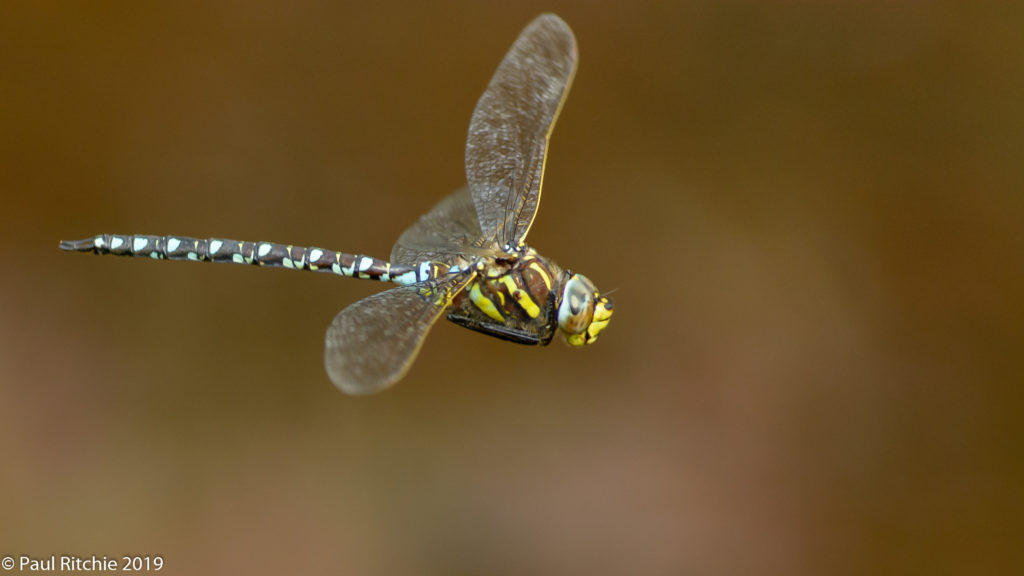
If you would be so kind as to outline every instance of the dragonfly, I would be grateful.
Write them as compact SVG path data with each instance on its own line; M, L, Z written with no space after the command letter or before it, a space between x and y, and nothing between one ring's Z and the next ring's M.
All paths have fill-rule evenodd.
M569 26L555 14L542 14L525 27L500 64L476 106L470 122L465 153L467 186L447 196L403 233L393 247L389 260L325 249L276 243L169 236L103 234L76 241L60 241L62 250L158 259L233 263L329 273L399 285L355 302L336 315L325 336L324 366L331 381L344 392L357 395L374 393L391 387L408 373L430 329L443 314L452 323L513 343L547 346L558 332L571 347L594 343L613 315L613 300L585 276L560 267L524 243L538 210L550 135L571 85L578 63L576 40Z

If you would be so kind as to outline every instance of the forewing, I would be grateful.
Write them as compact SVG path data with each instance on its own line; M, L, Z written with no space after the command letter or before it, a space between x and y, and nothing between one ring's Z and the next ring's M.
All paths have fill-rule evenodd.
M463 274L450 275L440 279L391 289L360 300L341 311L335 318L328 329L325 341L325 368L332 382L345 393L358 395L374 393L389 387L402 378L412 365L428 332L454 297L475 276L471 271Z
M468 262L459 259L464 255L471 256L489 251L494 253L493 245L484 241L472 198L467 188L463 188L447 196L401 235L391 251L391 263L413 266L425 261L440 262L451 265L464 265Z
M539 203L548 140L575 73L577 58L575 38L567 24L552 13L537 18L524 29L498 68L477 104L469 128L466 151L467 178L483 235L502 244L517 245L523 241L531 226Z

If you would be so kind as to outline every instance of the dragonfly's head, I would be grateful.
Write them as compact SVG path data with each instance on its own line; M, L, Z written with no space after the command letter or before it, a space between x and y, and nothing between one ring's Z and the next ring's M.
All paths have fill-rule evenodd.
M599 334L608 324L613 313L613 304L611 298L600 294L590 279L580 274L572 274L564 286L562 297L558 309L558 326L565 333L567 342L573 346L581 346L594 342Z

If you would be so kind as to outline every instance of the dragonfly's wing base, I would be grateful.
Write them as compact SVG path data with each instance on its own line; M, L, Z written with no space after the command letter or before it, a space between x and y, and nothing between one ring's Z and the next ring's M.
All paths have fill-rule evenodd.
M463 188L446 197L404 232L393 247L391 254L391 263L413 266L425 261L439 262L451 265L466 266L475 256L492 256L498 253L497 247L484 241L472 198L467 187Z
M371 394L388 388L402 378L412 365L428 332L454 298L476 276L471 271L460 275L451 275L435 280L399 287L372 295L345 308L337 315L328 329L325 341L325 368L332 382L345 393L356 395Z

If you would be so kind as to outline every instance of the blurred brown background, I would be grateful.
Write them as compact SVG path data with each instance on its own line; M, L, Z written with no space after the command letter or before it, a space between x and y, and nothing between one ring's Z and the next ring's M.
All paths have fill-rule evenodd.
M1024 569L1021 428L1024 328L1024 10L936 2L451 2L371 3L6 3L0 23L0 433L0 555L163 555L167 573L461 574L1007 574ZM227 266L163 263L60 253L56 242L104 232L174 234L282 241L385 256L402 229L463 181L463 147L469 117L492 72L522 27L542 11L556 11L574 28L580 47L580 71L553 138L543 203L529 243L616 293L616 317L599 342L585 350L520 348L443 323L434 329L409 377L384 395L353 399L331 387L322 368L322 337L336 311L382 287L328 276Z

